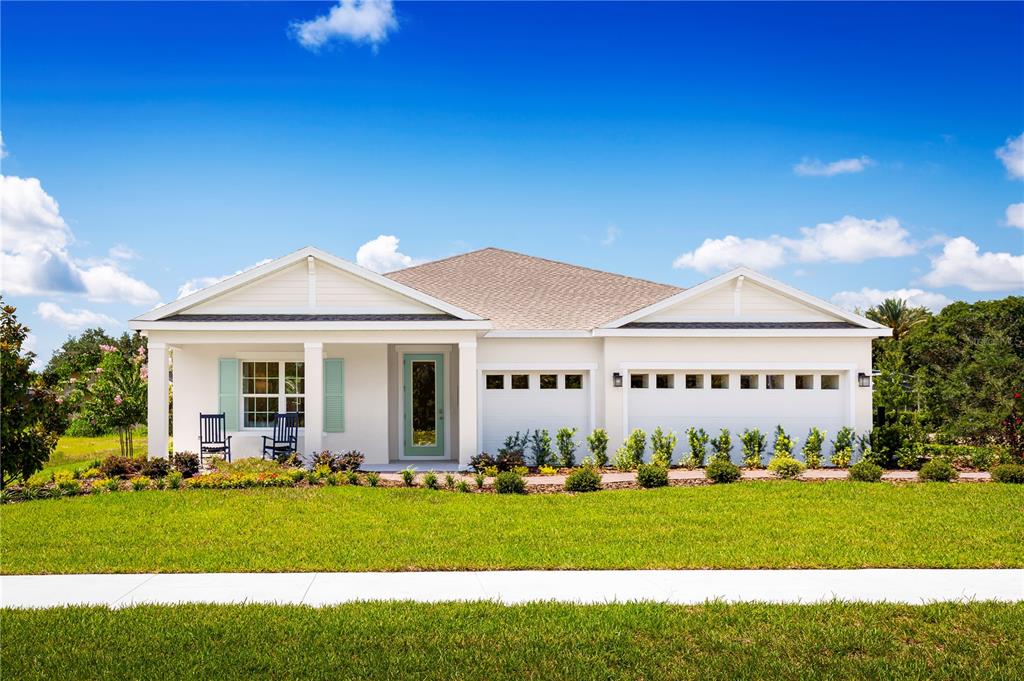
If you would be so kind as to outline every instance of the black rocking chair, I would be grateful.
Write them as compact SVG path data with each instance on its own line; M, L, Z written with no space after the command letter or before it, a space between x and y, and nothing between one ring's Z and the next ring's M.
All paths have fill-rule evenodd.
M286 413L284 414L275 414L273 436L263 436L263 458L266 459L269 453L271 459L278 460L298 451L297 439L298 435L298 413Z
M224 456L227 461L231 462L231 436L226 434L226 417L224 413L214 414L204 414L200 413L200 460L201 464L204 454Z

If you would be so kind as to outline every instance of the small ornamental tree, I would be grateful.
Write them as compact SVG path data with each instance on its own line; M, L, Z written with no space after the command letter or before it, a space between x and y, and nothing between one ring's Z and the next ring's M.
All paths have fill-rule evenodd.
M129 354L112 345L101 345L104 355L95 371L96 377L88 388L82 407L84 414L102 427L118 431L121 456L133 456L133 429L146 419L148 373L145 348L139 346L138 351Z
M711 445L714 451L712 459L727 462L731 460L732 440L730 432L727 428L723 428L720 432L719 436L711 441Z
M660 426L657 426L650 436L652 450L651 463L667 469L671 467L671 462L674 451L678 441L678 437L674 431L664 432Z
M547 465L554 459L550 434L547 429L534 430L530 438L530 445L534 458L534 463L538 468Z
M603 429L597 428L586 438L589 450L594 460L595 465L599 467L603 467L607 465L608 458L607 454L608 444L608 437L607 432Z
M796 443L794 439L787 434L781 425L777 425L774 436L773 451L773 457L783 457L792 458L792 454Z
M556 433L556 444L559 454L561 466L565 468L571 468L575 466L575 452L578 444L574 441L574 437L577 432L576 428L562 427Z
M35 357L34 353L21 351L29 329L17 321L15 307L4 305L0 297L0 428L2 432L0 439L0 488L18 479L27 480L32 474L41 469L50 456L65 425L65 413L59 393L30 369Z
M710 437L703 428L690 427L686 432L691 453L685 464L689 468L698 468L705 466L706 452Z
M821 453L826 434L816 427L812 427L808 434L802 451L808 468L819 468L821 464Z
M742 453L744 465L748 468L754 469L763 467L762 457L766 446L766 436L758 428L745 430L740 436L742 447Z

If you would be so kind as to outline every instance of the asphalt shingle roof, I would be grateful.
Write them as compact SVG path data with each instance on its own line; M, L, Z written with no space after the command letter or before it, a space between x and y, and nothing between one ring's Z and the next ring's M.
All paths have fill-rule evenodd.
M683 291L673 286L587 268L495 248L486 248L386 274L391 279L489 319L496 329L549 330L589 330Z
M391 322L422 321L453 321L458 319L454 316L442 313L436 314L264 314L260 313L228 314L193 314L183 313L169 316L160 320L171 322L281 322L308 321L315 322L338 321L368 321Z
M861 328L857 325L849 322L841 321L832 322L828 321L793 322L755 322L748 321L744 322L633 322L625 324L620 328L647 329L838 329Z

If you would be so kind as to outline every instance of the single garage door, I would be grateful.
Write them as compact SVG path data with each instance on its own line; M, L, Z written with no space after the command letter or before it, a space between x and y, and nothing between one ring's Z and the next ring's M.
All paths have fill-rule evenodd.
M548 429L553 441L556 431L563 427L578 428L577 440L585 452L584 438L590 429L590 374L584 371L486 371L484 375L481 405L482 411L481 450L495 455L508 436L516 432L532 431L536 429ZM584 455L578 450L578 457Z
M797 453L810 428L815 426L825 431L829 440L848 422L850 392L847 373L831 371L684 371L641 371L630 371L626 387L628 403L627 412L629 429L640 428L649 434L657 426L678 432L679 440L674 460L689 453L685 432L688 427L704 428L713 438L725 427L733 434L733 461L740 462L741 446L738 435L746 429L758 428L768 436L767 449L771 450L772 434L780 423L797 441Z

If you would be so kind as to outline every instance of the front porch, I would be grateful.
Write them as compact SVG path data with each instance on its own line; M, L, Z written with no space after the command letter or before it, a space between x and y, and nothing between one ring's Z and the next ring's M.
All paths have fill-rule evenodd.
M199 413L224 413L234 459L261 456L264 435L271 435L275 413L299 412L298 452L306 462L314 452L358 450L364 454L366 470L397 471L409 466L422 470L450 471L465 467L478 449L477 417L476 332L324 332L285 339L276 334L250 332L218 333L150 333L149 430L149 456L166 456L168 437L168 372L173 365L173 430L175 451L199 451Z

